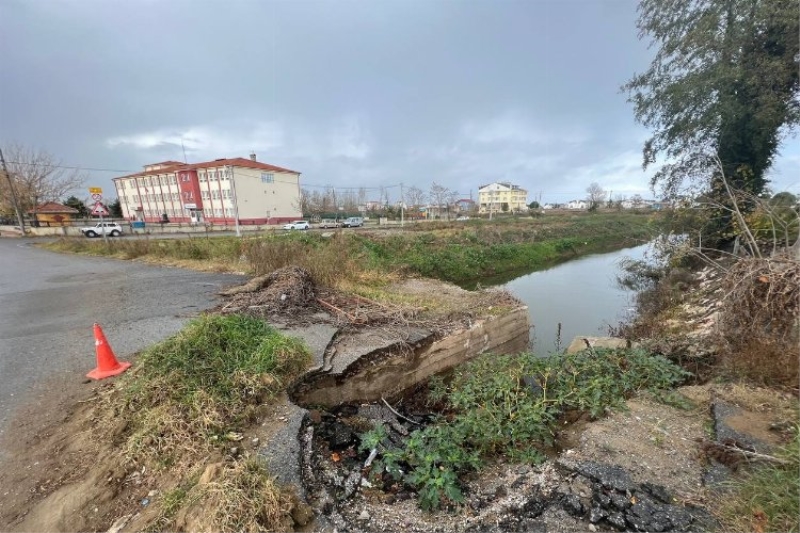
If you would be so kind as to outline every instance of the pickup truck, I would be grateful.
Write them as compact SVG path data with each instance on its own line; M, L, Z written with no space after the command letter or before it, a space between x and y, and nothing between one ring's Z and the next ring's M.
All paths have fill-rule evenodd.
M100 236L105 234L114 237L122 235L122 228L118 223L112 222L98 222L93 226L81 227L80 230L83 235L89 238Z

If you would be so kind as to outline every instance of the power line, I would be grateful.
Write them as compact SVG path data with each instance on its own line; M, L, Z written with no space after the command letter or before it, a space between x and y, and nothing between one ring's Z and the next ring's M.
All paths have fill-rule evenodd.
M50 168L73 170L81 170L95 172L108 172L120 174L132 174L129 176L121 176L119 177L138 178L145 178L158 177L157 173L142 175L135 175L141 172L128 169L119 169L92 167L84 167L68 165L54 164L48 164L44 165L40 164L16 161L7 161L8 164L12 164L28 166L38 166ZM301 183L301 187L325 189L329 189L334 187L339 190L348 190L357 191L361 190L368 191L375 191L383 189L390 189L399 188L400 184L387 185L380 187L348 186L343 186L321 185L309 183ZM274 182L281 183L293 184L296 182L286 180L274 179ZM165 169L164 174L171 173Z

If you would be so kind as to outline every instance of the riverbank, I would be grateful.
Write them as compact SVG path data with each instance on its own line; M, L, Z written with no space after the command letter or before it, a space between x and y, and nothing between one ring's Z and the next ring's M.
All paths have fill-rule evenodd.
M55 251L133 259L188 268L260 275L291 265L299 266L309 271L318 283L331 286L341 283L351 287L395 275L415 275L468 285L487 278L508 273L528 272L591 253L607 251L646 242L659 233L660 214L603 212L596 214L568 214L444 223L437 222L410 224L402 228L271 233L262 236L199 238L172 240L146 239L111 239L108 243L80 238L59 240L42 246Z
M215 431L219 451L202 470L183 478L171 473L163 484L154 482L153 465L128 471L125 459L96 470L98 440L73 442L72 436L98 435L90 398L66 431L50 433L52 449L37 448L24 464L80 447L90 457L77 464L92 474L82 478L80 467L64 473L54 482L41 483L40 496L73 494L76 481L98 487L85 510L83 525L95 530L119 516L118 527L135 529L154 524L176 530L193 530L202 527L221 530L310 528L331 531L335 528L362 531L394 530L455 532L480 530L513 531L521 528L572 531L616 529L677 531L712 529L714 520L702 507L716 505L705 469L731 442L710 441L706 426L728 419L775 439L771 444L781 447L793 395L777 397L772 391L716 384L673 391L650 387L652 379L666 379L675 367L660 359L623 350L593 351L548 366L540 359L486 356L460 373L469 379L446 391L447 404L432 409L424 400L441 394L441 384L413 391L409 396L338 408L304 410L276 388L276 378L236 380L249 403L263 387L275 394L276 403L260 405L257 422L239 431ZM331 284L358 286L361 293L375 293L381 300L321 295L326 311L352 335L361 320L403 326L430 313L474 327L479 313L502 313L503 305L459 305L457 298L441 298L457 290L429 285L413 296L401 291L390 294L384 288L403 276L376 268L355 270L343 277L330 265L319 265L318 275L329 273ZM244 291L220 308L220 312L253 313L274 322L273 311L311 293L271 286L267 275ZM322 369L336 370L344 337L329 328L321 339L307 311L290 308L285 318L292 335L306 336ZM336 234L327 237L304 235L283 237L285 243L299 242L309 250L304 257L333 258L335 249L321 243L346 242ZM277 471L256 460L264 449L273 455L271 465L295 465L303 482L283 485L278 492L266 480ZM534 439L523 437L525 444L552 434L555 447L527 446L501 436L517 436L516 416L536 419ZM353 342L376 357L351 368L369 377L375 366L394 360L360 342ZM262 252L260 268L267 268L270 252L292 253L297 248L258 244L251 248ZM136 427L123 424L113 429L109 443L129 443ZM260 501L269 494L270 508L263 513L246 502ZM506 422L500 431L485 430L493 419ZM477 445L491 451L491 458L473 455ZM243 517L244 522L220 522L222 515ZM399 362L415 351L408 346L397 354ZM215 514L209 518L201 513L210 501ZM745 410L735 411L714 401L720 399ZM770 449L758 448L757 455L775 457ZM469 230L444 226L440 232L461 232ZM171 431L187 427L175 417ZM257 294L267 288L271 306ZM203 357L204 350L192 350L192 358ZM487 462L479 470L472 461L479 459ZM404 475L393 480L399 463ZM335 267L348 260L339 254ZM475 441L465 449L454 444ZM347 382L335 378L329 386ZM181 364L188 371L196 364ZM162 432L154 440L161 446Z

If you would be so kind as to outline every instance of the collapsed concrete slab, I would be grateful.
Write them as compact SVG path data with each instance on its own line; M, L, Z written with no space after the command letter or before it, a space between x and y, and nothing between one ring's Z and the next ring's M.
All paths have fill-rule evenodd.
M314 366L288 389L290 400L300 406L331 407L343 404L370 402L392 397L423 382L433 375L447 371L483 353L507 354L526 351L529 340L529 317L527 307L507 291L493 290L468 291L446 282L416 278L406 279L381 287L368 297L335 289L317 287L311 275L300 267L287 267L225 292L228 302L219 309L222 313L237 312L259 316L287 333L305 339L314 355Z
M529 319L527 307L521 305L500 315L473 319L469 325L443 335L422 327L416 326L369 329L338 337L326 353L323 367L309 372L291 387L289 394L293 401L299 404L331 407L342 404L378 401L382 398L389 398L422 382L434 375L448 370L466 362L480 354L489 352L501 354L522 352L527 349L529 334Z
M623 349L632 347L626 339L613 337L591 337L579 336L574 338L567 348L565 353L570 354L579 352L588 349Z

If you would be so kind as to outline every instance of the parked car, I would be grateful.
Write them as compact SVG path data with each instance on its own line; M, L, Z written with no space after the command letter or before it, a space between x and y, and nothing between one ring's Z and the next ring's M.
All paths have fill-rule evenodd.
M300 221L295 221L287 224L283 226L283 230L308 230L310 226L308 222L304 220L298 220Z
M122 235L122 228L118 223L112 222L98 222L93 226L81 227L80 230L83 235L89 238L97 237L105 234L114 237Z
M359 227L363 226L363 218L359 217L350 217L342 222L342 227Z
M336 228L341 227L341 223L337 220L331 219L324 219L319 223L319 228Z

